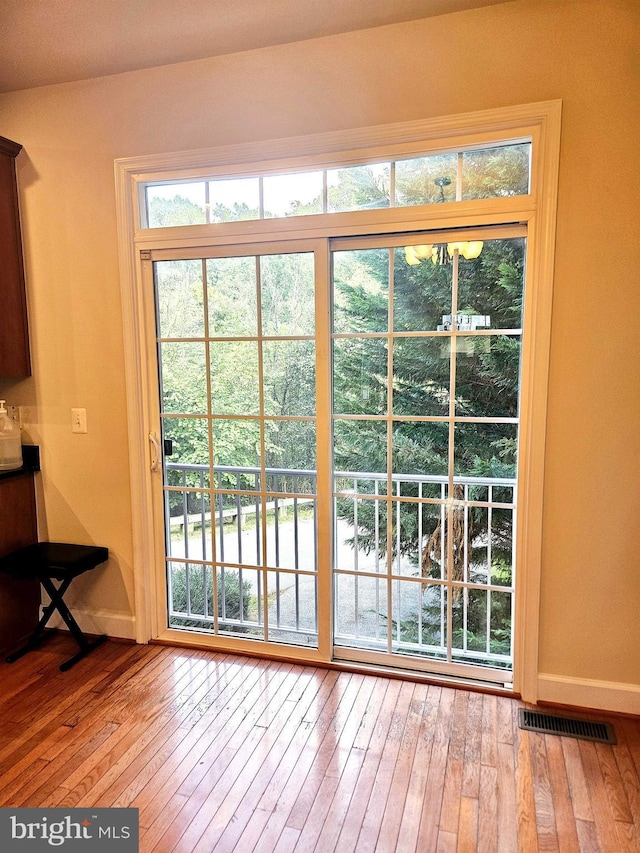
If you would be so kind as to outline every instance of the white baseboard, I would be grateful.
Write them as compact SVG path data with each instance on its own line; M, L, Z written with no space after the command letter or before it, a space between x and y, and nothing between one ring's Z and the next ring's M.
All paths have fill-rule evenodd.
M82 631L91 634L99 635L105 634L110 637L136 640L136 630L134 615L104 610L90 611L74 607L72 613ZM58 613L54 613L46 627L68 630ZM42 615L42 605L40 611Z
M540 673L538 677L538 700L588 709L640 715L640 685L583 679Z

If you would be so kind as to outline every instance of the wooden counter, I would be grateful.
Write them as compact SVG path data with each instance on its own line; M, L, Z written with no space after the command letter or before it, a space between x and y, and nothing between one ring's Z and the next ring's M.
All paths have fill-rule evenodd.
M12 472L3 472L0 476L0 556L22 547L37 542L37 529L34 472L30 467ZM33 630L39 619L40 587L37 581L17 581L6 575L0 575L0 649L1 661L7 651L20 645Z

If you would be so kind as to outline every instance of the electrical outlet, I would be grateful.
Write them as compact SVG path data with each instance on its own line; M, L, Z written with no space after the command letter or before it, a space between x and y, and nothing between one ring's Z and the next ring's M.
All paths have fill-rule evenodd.
M87 433L87 414L85 408L71 408L72 418L72 433Z
M22 428L21 407L15 406L7 406L7 410L8 416L18 427Z

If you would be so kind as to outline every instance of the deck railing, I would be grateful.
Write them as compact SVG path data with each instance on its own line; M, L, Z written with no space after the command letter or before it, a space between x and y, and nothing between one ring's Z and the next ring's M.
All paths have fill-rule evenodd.
M231 632L263 630L263 580L262 513L267 514L267 567L275 585L273 608L269 612L270 629L284 633L284 641L309 643L317 630L317 525L315 509L316 471L276 468L262 470L256 467L214 466L212 485L209 466L168 462L165 501L168 552L176 565L186 565L184 581L175 596L170 573L170 614L176 623L210 630L214 624L213 573L202 566L217 565L217 616ZM447 636L456 631L455 659L508 667L512 653L495 639L505 634L505 624L496 625L495 602L513 594L511 576L494 581L494 550L499 539L497 513L512 526L515 503L515 480L510 478L456 477L450 500L448 479L442 475L393 475L392 568L393 583L411 590L430 588L436 601L427 615L422 604L416 608L413 640L406 637L402 611L392 613L394 645L404 652L441 657ZM379 581L387 571L387 523L382 508L388 504L386 473L345 471L334 473L336 517L342 519L334 544L333 562L337 585L341 578L357 597L367 578ZM354 612L353 620L339 618L341 602L337 602L336 623L339 644L373 648L383 640L390 620L384 614L389 600L383 595L368 604L366 616L359 615L360 604L352 602L345 608ZM474 539L474 552L483 552L480 565L466 544L458 558L454 593L444 570L447 556L446 536L432 537L434 523L446 529L448 508L455 504L458 526L466 543ZM419 551L427 540L438 541L441 553L432 555L432 564L440 563L443 571L428 574ZM415 512L413 555L402 540L406 513ZM249 583L255 604L250 615L242 604L242 589ZM458 622L454 625L446 594L460 596ZM477 625L469 624L474 610L476 622L479 596L484 610L480 640ZM472 508L483 517L482 531L474 533L472 527ZM227 579L233 573L241 595L235 589L230 606ZM428 506L431 527L425 526L422 508ZM359 513L368 515L363 529Z

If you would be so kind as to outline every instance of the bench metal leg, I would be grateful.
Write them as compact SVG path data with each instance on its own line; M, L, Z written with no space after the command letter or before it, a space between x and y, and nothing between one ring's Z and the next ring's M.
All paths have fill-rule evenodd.
M57 610L80 648L79 652L71 658L60 665L60 671L66 671L82 659L91 651L107 639L107 635L102 635L91 641L86 638L67 606L63 598L73 578L65 578L57 589L50 577L42 576L40 582L51 599L50 603L43 608L43 615L26 644L21 648L6 657L6 663L13 663L24 655L40 646L52 632L46 631L46 626L53 613Z
M54 611L58 609L63 596L71 583L72 578L66 578L57 590L49 578L47 578L49 589L41 579L41 581L51 599L50 603L43 608L43 614L36 627L27 641L26 644L6 657L6 662L11 664L29 652L39 647L44 641L50 637L52 632L46 630L46 626Z

